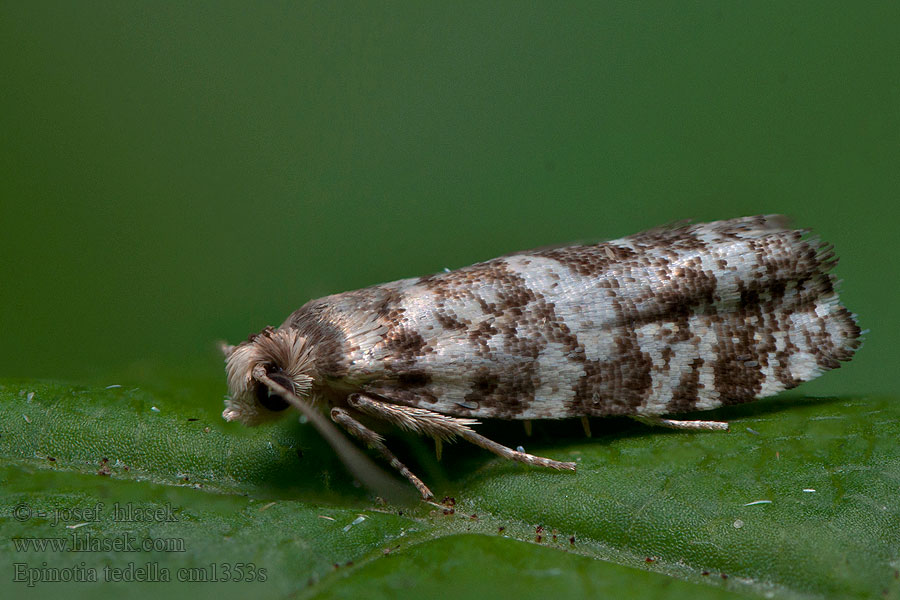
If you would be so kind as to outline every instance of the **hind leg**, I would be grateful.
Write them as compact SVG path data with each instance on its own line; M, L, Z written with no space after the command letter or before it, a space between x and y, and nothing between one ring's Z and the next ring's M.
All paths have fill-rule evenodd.
M672 429L699 431L729 431L729 424L725 422L694 420L687 420L683 421L647 416L633 416L632 418L645 424L664 427Z

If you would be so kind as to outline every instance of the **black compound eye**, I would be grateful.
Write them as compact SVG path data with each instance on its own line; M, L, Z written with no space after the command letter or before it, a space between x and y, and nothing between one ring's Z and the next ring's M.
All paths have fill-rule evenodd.
M271 390L265 385L261 383L257 383L256 390L256 398L261 405L272 412L279 412L288 408L289 404L286 400ZM292 389L292 384L279 368L267 367L266 371L268 376L275 381L288 389Z

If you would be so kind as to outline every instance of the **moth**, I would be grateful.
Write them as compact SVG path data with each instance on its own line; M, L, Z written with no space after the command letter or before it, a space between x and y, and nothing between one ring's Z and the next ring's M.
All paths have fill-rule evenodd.
M658 228L604 243L539 249L515 253L453 271L392 282L309 301L276 328L269 327L236 346L225 347L228 393L223 418L253 425L275 420L291 405L306 415L365 483L380 485L364 466L368 459L336 430L322 414L381 455L429 501L433 492L386 448L382 437L362 422L375 419L434 439L439 457L443 442L461 438L513 461L574 472L576 465L514 450L481 436L475 429L481 419L519 420L581 418L589 435L588 417L624 415L657 425L687 430L728 430L725 422L670 419L669 415L694 412L766 397L808 381L852 358L861 341L856 317L840 304L831 270L837 262L831 247L804 230L792 229L783 216L770 215Z

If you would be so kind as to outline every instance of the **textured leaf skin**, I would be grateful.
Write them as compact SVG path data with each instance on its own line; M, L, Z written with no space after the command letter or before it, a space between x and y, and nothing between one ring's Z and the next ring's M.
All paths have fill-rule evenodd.
M585 440L577 422L536 422L532 439L511 423L490 423L484 428L500 441L580 464L577 474L553 473L511 464L461 444L446 448L444 462L438 464L420 439L400 438L407 457L437 483L436 491L458 499L452 515L427 506L395 507L380 505L355 486L313 430L297 423L249 430L220 422L214 405L193 390L157 391L91 388L36 381L0 381L0 531L4 540L0 589L28 598L63 593L73 597L112 596L126 589L138 597L308 597L390 596L400 590L417 597L478 592L501 598L538 598L564 590L566 597L628 597L735 596L794 598L900 596L897 574L900 545L900 454L896 442L900 420L896 401L888 398L783 398L710 412L707 417L731 421L728 434L669 432L618 419L593 421L594 438ZM39 583L31 588L13 581L13 563L42 564L124 567L154 562L172 571L243 562L267 569L266 581L198 584L188 587L172 583ZM74 531L110 538L125 535L158 540L182 539L184 552L88 552L18 551L11 538L65 536ZM99 520L72 530L46 516L17 519L12 509L26 503L33 512L92 506L104 502ZM146 508L172 508L176 522L120 522L109 513L115 502Z

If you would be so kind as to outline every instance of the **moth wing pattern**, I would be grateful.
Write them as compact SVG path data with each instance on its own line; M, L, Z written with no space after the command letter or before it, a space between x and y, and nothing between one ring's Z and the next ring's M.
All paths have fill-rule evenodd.
M290 316L281 327L294 327L317 343L333 345L322 363L329 381L393 404L418 407L446 415L469 418L533 419L615 415L652 416L702 410L769 396L813 378L851 358L860 342L855 316L840 305L831 271L836 261L831 248L803 230L791 229L783 216L768 215L697 224L677 224L598 244L546 248L513 254L445 273L398 281L312 301Z

